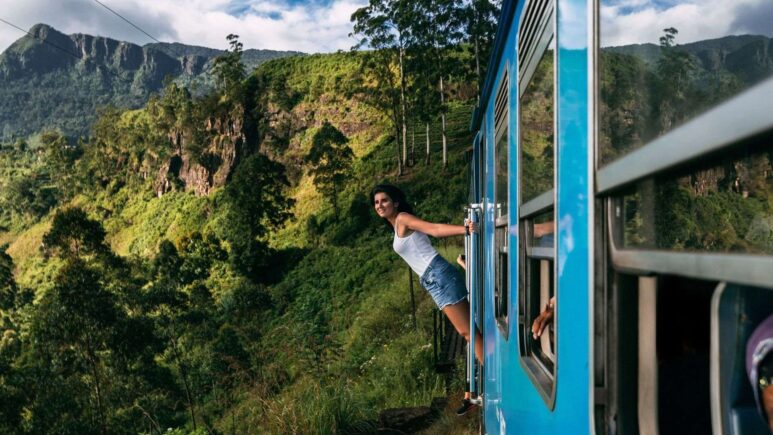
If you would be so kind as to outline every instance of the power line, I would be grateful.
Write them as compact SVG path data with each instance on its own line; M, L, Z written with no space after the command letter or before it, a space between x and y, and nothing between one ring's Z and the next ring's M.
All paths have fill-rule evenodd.
M93 0L97 3L132 26L156 42L161 43L160 41L148 33L144 30L127 19L117 12L98 0Z
M123 16L99 0L93 0L93 1L120 18L127 23L151 39L156 42L160 44L165 44L153 36L128 19ZM172 48L171 44L168 48L174 52L176 56L181 57L186 57L178 52Z

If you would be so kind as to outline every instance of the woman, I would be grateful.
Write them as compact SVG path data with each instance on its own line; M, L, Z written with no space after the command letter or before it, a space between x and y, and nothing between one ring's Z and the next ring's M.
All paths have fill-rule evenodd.
M376 213L388 223L394 231L393 248L420 277L421 284L427 290L438 307L449 319L459 334L469 342L470 336L470 327L469 306L464 278L460 272L446 261L432 246L427 235L438 238L463 235L469 230L474 230L472 222L467 226L432 223L420 219L414 215L411 207L400 188L390 185L378 185L373 191L372 196ZM475 330L475 354L478 361L483 364L483 346L481 333ZM462 415L473 407L468 391L457 414Z

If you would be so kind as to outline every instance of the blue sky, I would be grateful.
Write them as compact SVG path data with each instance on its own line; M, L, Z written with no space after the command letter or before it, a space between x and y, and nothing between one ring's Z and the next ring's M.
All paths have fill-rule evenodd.
M366 0L182 0L100 0L158 39L167 42L174 42L218 48L227 48L226 34L237 33L246 48L256 48L312 52L329 52L349 49L356 42L347 36L351 31L350 15L358 8L366 4ZM109 37L141 44L153 41L91 0L0 0L0 17L26 29L38 23L46 23L65 33L84 33ZM24 34L0 22L0 51Z

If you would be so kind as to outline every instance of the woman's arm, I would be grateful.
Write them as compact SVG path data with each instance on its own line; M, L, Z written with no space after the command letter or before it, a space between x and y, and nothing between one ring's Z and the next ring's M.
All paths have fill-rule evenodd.
M438 238L461 235L464 235L466 230L465 226L461 225L457 225L434 223L428 222L418 218L408 213L403 212L397 216L396 223L401 226L404 226L411 230L421 232L432 236Z

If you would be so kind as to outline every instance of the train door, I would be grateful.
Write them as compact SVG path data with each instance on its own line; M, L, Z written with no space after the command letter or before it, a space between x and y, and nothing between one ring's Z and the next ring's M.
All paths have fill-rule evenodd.
M773 43L771 28L753 27L754 22L773 23L773 10L762 2L741 7L735 2L710 2L646 0L622 9L616 0L600 0L597 6L598 31L596 92L597 154L597 247L596 266L594 367L596 431L603 434L636 433L664 435L686 433L744 434L769 433L755 403L754 390L745 370L746 342L755 326L773 312L773 117L773 64L768 57ZM672 14L690 7L693 20ZM723 25L704 26L708 16L716 17ZM626 22L643 23L634 31L624 28ZM646 24L637 19L646 11L653 16Z

